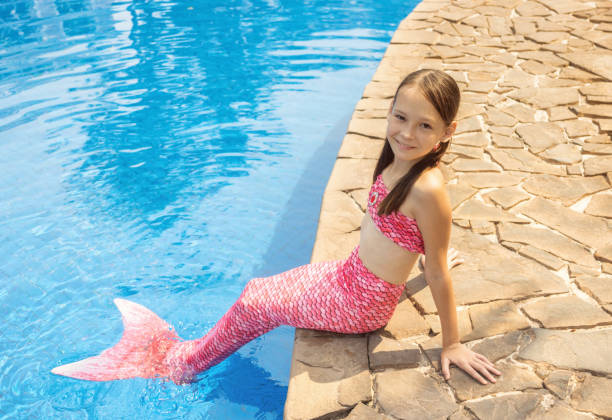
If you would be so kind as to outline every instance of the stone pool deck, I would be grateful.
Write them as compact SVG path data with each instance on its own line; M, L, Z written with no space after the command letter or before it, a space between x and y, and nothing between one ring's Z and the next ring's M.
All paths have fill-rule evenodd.
M397 84L404 75L419 68L437 68L449 72L461 86L462 98L458 128L442 164L453 206L452 246L460 251L466 262L452 269L462 341L494 362L504 372L496 384L482 386L454 367L449 382L442 378L439 371L440 325L431 295L421 273L413 271L393 318L384 329L365 335L344 335L297 329L285 415L286 419L583 419L612 418L612 141L612 1L537 0L457 1L423 0L399 26L373 78L356 107L324 195L312 261L346 258L357 242L373 168L383 143L386 126L385 114Z

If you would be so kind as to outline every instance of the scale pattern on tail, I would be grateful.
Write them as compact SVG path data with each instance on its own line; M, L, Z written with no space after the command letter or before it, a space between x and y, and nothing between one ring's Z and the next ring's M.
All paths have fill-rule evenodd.
M229 310L205 336L197 340L179 343L173 348L166 361L177 369L174 380L184 378L206 369L218 363L248 342L270 330L281 325L343 333L362 333L375 330L385 325L393 313L404 287L386 282L373 274L364 266L358 254L359 247L355 247L348 260L315 263L301 266L271 277L255 278L248 282L240 297Z

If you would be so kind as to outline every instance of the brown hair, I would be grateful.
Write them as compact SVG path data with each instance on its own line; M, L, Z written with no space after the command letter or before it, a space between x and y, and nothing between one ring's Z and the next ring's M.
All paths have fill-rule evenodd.
M453 121L458 111L460 100L460 91L454 79L443 71L432 69L422 69L411 73L402 80L397 89L393 99L394 107L400 90L403 86L416 86L435 108L447 126ZM408 194L416 180L425 169L436 166L449 146L450 142L440 142L439 147L426 155L411 168L408 173L401 177L395 186L380 204L378 211L379 215L388 214L398 210ZM373 174L373 183L384 169L393 162L394 155L387 137Z

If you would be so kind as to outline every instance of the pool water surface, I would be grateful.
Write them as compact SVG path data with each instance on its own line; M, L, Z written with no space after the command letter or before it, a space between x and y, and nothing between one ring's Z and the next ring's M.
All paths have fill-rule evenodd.
M0 3L0 317L0 418L122 418L281 419L287 390L294 329L282 326L247 344L223 362L200 375L197 383L181 386L158 380L135 379L96 383L51 375L53 367L94 355L117 342L124 328L112 299L120 297L145 305L171 324L182 338L194 339L206 333L238 297L250 278L271 275L309 262L316 231L321 197L353 109L373 74L397 25L418 2L407 1L151 0L5 0Z

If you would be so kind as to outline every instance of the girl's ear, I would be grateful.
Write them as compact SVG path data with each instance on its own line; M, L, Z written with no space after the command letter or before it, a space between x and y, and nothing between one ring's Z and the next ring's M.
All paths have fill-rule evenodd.
M453 121L446 129L442 139L441 142L449 142L452 137L455 131L457 126L457 122Z

